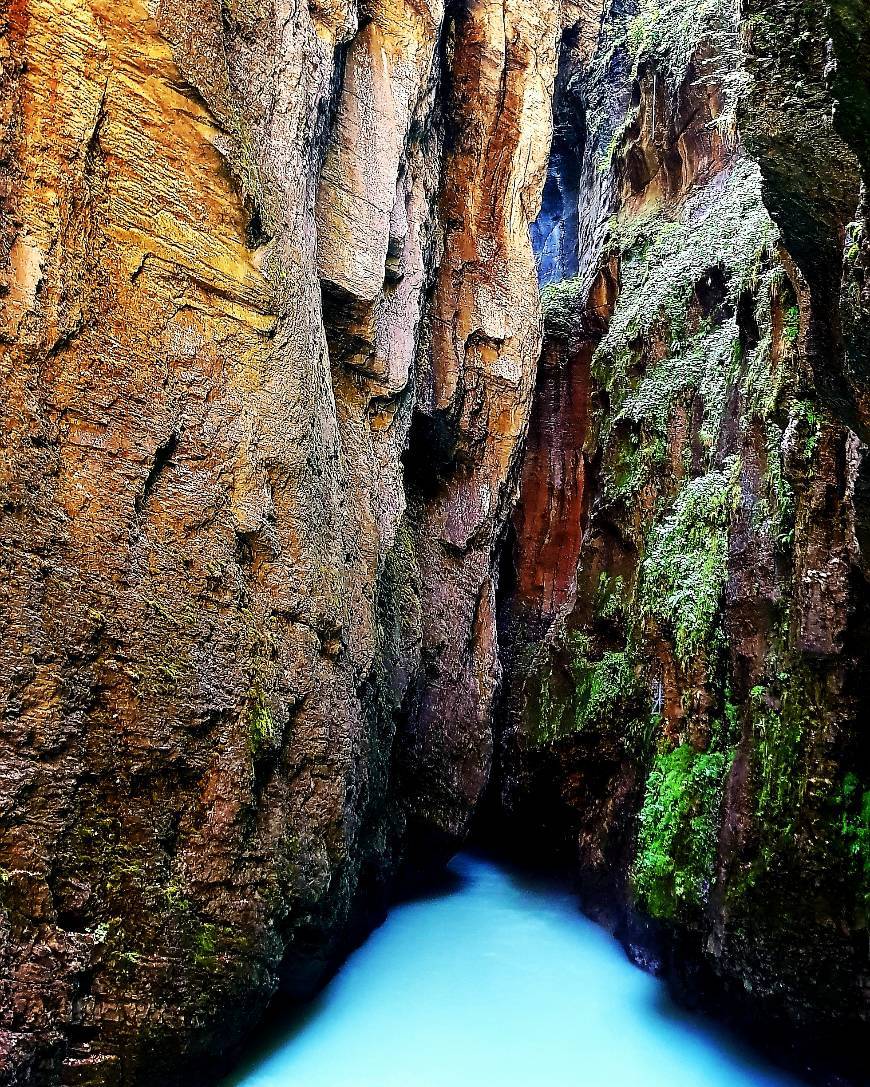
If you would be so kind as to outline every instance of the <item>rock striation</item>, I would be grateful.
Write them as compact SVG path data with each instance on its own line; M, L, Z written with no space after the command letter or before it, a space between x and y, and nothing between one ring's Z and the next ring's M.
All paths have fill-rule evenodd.
M861 120L868 105L866 79L854 70L855 36L868 34L863 9L749 4L737 14L730 3L611 5L592 48L570 34L563 39L551 171L535 228L543 300L544 348L498 609L505 667L497 764L498 797L517 834L538 850L542 841L576 859L587 904L615 925L635 957L672 977L685 994L793 1034L863 1075L860 1053L850 1054L868 1023L869 766L865 674L868 649L866 322Z
M574 857L588 900L685 986L838 1047L867 1027L870 770L864 672L868 656L868 317L866 206L870 88L860 58L870 30L863 0L788 5L779 0L667 0L269 0L0 0L0 368L3 384L0 496L2 714L0 764L0 1082L18 1087L144 1087L207 1080L240 1045L278 989L305 998L381 915L402 872L436 865L465 838L483 807L510 841Z
M0 1043L4 1083L180 1083L236 1046L280 985L299 996L312 991L344 947L380 915L406 844L459 841L489 774L492 699L498 674L494 618L494 551L509 512L540 346L538 285L529 237L546 171L560 12L509 0L445 9L426 0L295 4L173 0L119 6L94 0L14 0L3 7L3 516L4 672Z

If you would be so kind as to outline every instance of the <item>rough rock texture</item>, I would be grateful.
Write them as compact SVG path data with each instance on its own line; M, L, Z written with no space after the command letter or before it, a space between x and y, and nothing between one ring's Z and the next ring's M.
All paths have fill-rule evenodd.
M870 1010L868 935L870 892L870 752L865 674L870 651L867 516L867 297L860 169L866 158L867 76L853 60L867 40L866 6L751 4L740 14L720 0L658 4L610 5L593 49L572 35L563 40L552 165L535 237L544 302L545 343L498 611L505 666L496 784L513 829L534 849L566 850L578 858L587 904L612 918L637 957L674 977L686 993L798 1034L855 1073L846 1049L866 1034Z
M487 776L492 692L496 679L491 556L505 518L539 350L538 292L527 225L536 217L547 160L559 18L556 6L476 1L448 14L425 0L295 4L174 0L119 5L98 0L12 0L3 7L3 410L2 511L4 716L0 774L0 1080L17 1084L174 1084L235 1046L281 982L293 993L309 992L344 946L382 911L410 814L416 829L460 835ZM432 421L444 439L432 465Z
M492 774L511 835L543 848L577 847L590 902L619 910L629 938L656 945L689 988L715 990L782 1023L843 1038L866 1026L870 751L866 734L868 630L868 245L860 182L870 168L866 3L748 0L737 18L730 0L453 0L129 0L0 0L0 363L4 387L0 473L3 701L0 786L0 1083L106 1087L199 1082L240 1043L277 988L305 996L383 910L401 867L432 864L464 838Z
M423 346L426 360L418 372L417 410L407 455L410 511L420 566L423 622L422 667L410 706L408 742L403 756L415 827L429 845L459 840L488 779L491 753L491 705L498 674L494 600L494 551L512 501L519 441L526 428L540 343L537 282L528 225L536 216L546 170L559 25L559 9L552 4L530 5L520 0L488 1L460 8L446 45L449 70L445 114L446 143L440 211L444 224L443 252L432 289L430 318Z

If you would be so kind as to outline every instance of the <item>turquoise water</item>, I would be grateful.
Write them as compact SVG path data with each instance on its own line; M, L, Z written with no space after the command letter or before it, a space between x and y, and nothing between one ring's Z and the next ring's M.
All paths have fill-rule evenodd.
M281 1034L272 1036L223 1087L727 1087L796 1087L797 1081L777 1070L706 1021L674 1007L661 983L630 964L618 944L606 932L580 914L573 894L528 880L487 860L461 854L449 867L455 878L443 893L395 907L386 921L350 959L313 1005Z

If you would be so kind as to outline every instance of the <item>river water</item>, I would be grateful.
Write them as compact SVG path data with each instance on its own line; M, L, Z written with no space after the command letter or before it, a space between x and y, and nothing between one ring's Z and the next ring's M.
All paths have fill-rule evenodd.
M737 1087L797 1087L797 1081L772 1066L710 1022L675 1007L661 982L633 966L610 935L580 913L573 893L534 881L492 862L465 853L450 864L451 881L438 894L394 907L385 923L351 957L319 997L304 1012L260 1042L242 1067L222 1087Z

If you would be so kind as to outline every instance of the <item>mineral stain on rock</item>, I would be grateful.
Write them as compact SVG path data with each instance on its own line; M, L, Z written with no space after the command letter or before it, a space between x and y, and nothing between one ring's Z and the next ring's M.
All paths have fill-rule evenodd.
M701 0L320 0L304 5L246 0L3 0L0 5L0 362L3 384L0 477L2 719L0 749L0 1083L124 1087L215 1081L279 991L307 998L382 916L401 882L434 870L475 830L571 867L587 909L612 925L637 959L656 963L680 992L807 1049L806 1059L858 1081L867 1069L851 1056L869 1024L870 710L864 677L870 652L868 152L870 10L863 1Z

